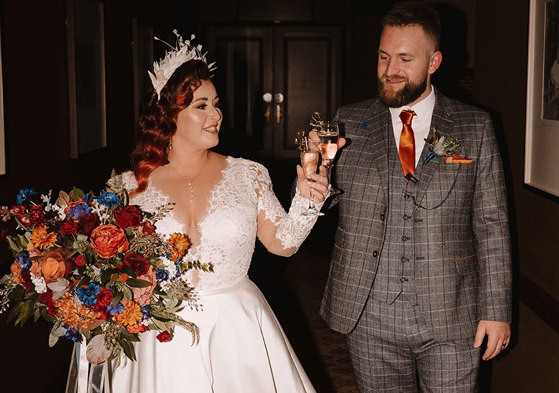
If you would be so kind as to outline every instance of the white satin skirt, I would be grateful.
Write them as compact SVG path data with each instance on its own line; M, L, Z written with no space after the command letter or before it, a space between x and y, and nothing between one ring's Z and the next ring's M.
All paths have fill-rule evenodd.
M145 332L140 335L141 342L135 344L136 362L123 357L120 367L112 371L110 378L111 393L300 393L316 393L263 294L248 277L231 287L200 293L200 303L203 307L202 311L185 309L180 314L184 319L195 323L199 329L199 344L192 345L191 334L177 326L173 340L165 343L158 342L155 332Z

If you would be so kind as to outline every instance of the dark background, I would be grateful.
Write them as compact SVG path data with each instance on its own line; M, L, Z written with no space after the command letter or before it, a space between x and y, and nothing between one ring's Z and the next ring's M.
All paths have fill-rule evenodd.
M41 0L27 1L5 0L0 3L0 11L7 175L0 176L0 201L5 204L13 203L17 189L31 185L41 189L75 186L98 191L113 168L122 171L128 167L128 155L134 142L134 81L132 75L132 20L154 29L155 35L167 38L174 27L186 36L193 31L204 44L204 33L210 25L261 26L334 26L342 31L341 83L334 93L338 105L373 97L376 91L376 52L381 14L394 2L358 0L344 2L331 0L268 1L264 0L159 1L104 0L107 130L107 148L70 159L66 0ZM474 103L491 111L500 143L507 177L515 260L515 321L512 347L507 355L483 366L483 390L494 392L559 392L559 268L557 252L559 212L558 199L523 184L529 0L455 0L437 3L443 19L443 64L434 82L447 95ZM21 328L6 325L1 316L0 323L2 391L43 392L63 392L72 344L60 341L53 350L47 347L49 327L46 323L28 324ZM284 268L278 263L262 263L269 258L259 251L251 274L274 306L281 307L280 296L275 295ZM268 160L276 188L284 203L293 171L290 160ZM322 239L329 239L335 220L331 215L321 221L311 236L310 246L328 247ZM12 260L3 248L0 254L0 273L8 272ZM218 148L234 154L230 145Z

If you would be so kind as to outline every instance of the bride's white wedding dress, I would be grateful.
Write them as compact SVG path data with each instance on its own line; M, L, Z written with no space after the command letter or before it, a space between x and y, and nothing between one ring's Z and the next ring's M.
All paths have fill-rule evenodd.
M316 220L316 215L305 215L308 209L308 201L297 194L287 215L272 190L271 183L267 170L261 165L244 159L228 157L221 181L212 189L207 216L197 225L201 239L189 252L189 258L213 264L215 272L207 273L199 271L186 273L186 280L195 283L203 310L197 311L187 308L179 314L186 320L194 322L199 328L200 343L192 345L192 337L187 331L177 326L173 340L162 344L156 338L156 332L145 332L140 335L141 342L135 344L136 362L123 357L121 365L112 372L112 393L176 393L180 392L203 393L282 393L315 392L272 311L259 289L248 279L247 273L254 249L257 230L257 217L260 211L277 226L276 236L285 248L298 247L307 236ZM168 197L150 184L146 191L132 198L130 204L138 205L148 211L168 202ZM157 223L157 230L166 235L176 232L183 232L183 226L171 213ZM135 189L136 183L133 174L127 171L122 176L127 189Z

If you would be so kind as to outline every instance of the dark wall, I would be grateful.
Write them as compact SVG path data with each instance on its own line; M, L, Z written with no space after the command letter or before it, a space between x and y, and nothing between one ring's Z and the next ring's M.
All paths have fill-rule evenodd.
M515 318L513 345L505 356L492 363L492 392L559 392L559 376L556 372L559 366L559 325L556 320L559 313L559 269L557 247L559 236L559 199L526 187L523 181L524 172L527 61L528 43L529 1L481 0L476 2L476 49L474 79L474 99L493 111L497 135L501 145L507 177L512 222L513 248L516 269Z

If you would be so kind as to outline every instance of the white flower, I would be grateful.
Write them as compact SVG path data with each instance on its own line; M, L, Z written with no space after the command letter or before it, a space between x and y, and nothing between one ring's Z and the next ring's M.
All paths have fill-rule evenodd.
M164 265L164 270L166 270L168 274L168 280L172 280L177 274L177 271L176 266L174 262L166 258L161 258L162 261Z
M31 271L30 275L31 279L35 287L36 293L41 294L47 292L47 285L43 277L38 277L34 274Z

